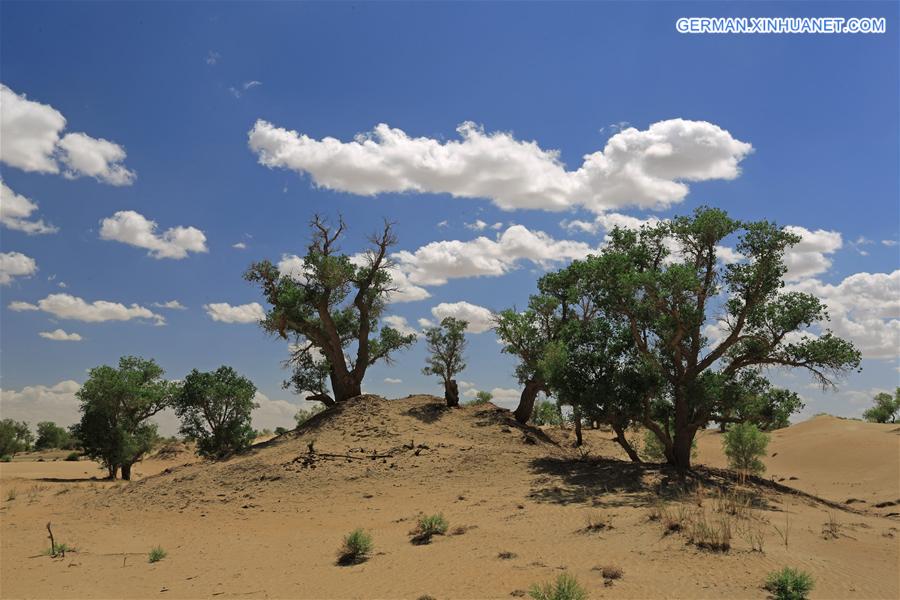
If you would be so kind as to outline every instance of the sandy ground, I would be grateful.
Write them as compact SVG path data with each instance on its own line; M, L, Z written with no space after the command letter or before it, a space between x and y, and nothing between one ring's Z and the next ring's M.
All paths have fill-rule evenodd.
M246 455L213 465L187 455L141 462L136 482L90 480L104 475L92 462L20 461L0 465L0 590L2 598L433 598L510 598L565 571L575 575L594 598L766 598L761 586L767 572L788 565L808 570L817 579L812 598L898 598L899 522L897 505L874 506L900 499L900 439L898 428L823 417L775 433L766 462L774 480L840 503L833 505L763 487L747 488L757 507L733 519L734 538L729 553L712 553L689 545L682 534L663 535L661 523L649 519L651 507L665 501L672 510L701 511L720 519L714 473L702 492L679 497L673 474L660 467L626 464L608 432L588 431L586 450L571 449L571 432L542 432L514 425L507 412L491 406L444 410L437 398L423 396L394 401L364 398L319 416L301 430L260 445ZM358 526L372 532L376 550L367 562L339 567L334 560L343 535ZM442 512L452 531L427 545L411 545L409 535L418 514ZM700 463L723 464L718 433L706 432L699 441ZM57 560L44 555L47 521L51 521L56 539L78 549ZM596 567L617 565L625 576L607 585ZM159 563L148 564L147 552L157 544L169 552ZM763 552L751 549L751 531L763 536ZM585 531L590 519L605 523L607 527ZM829 521L837 537L822 533Z

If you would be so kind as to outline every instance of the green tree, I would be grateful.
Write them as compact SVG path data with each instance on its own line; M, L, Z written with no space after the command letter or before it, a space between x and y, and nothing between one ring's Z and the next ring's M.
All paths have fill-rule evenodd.
M73 433L81 442L86 455L101 462L107 469L111 479L115 479L120 467L123 480L131 479L131 467L149 451L157 437L157 425L147 422L149 418L171 405L178 388L177 384L163 379L164 371L154 361L128 355L119 360L118 368L105 365L91 369L87 380L75 396L80 400L81 421L73 427Z
M465 336L465 331L468 326L468 321L446 316L441 322L439 327L429 327L424 330L428 354L426 361L426 367L421 371L425 375L435 375L441 378L445 391L445 400L448 407L454 407L459 405L459 393L455 376L465 369L464 354L467 343Z
M873 400L874 406L863 412L863 417L866 421L878 423L894 423L900 410L900 387L896 387L894 396L883 392L876 395Z
M34 438L26 422L18 422L8 418L0 420L0 456L11 456L17 453L30 450Z
M561 412L559 406L555 403L549 400L545 400L536 402L531 417L531 422L536 426L549 425L556 426L561 425L563 421Z
M789 390L774 387L761 373L759 369L745 369L724 384L720 394L718 413L712 418L719 423L722 432L726 431L728 423L752 423L765 432L789 426L789 417L803 409L804 404L798 394Z
M475 396L475 398L467 403L469 405L481 405L490 403L493 399L493 395L489 392L485 391L478 391Z
M256 391L255 385L248 379L240 375L232 367L222 366L213 372L200 372L194 368L186 377L174 402L175 412L181 420L181 434L197 441L198 454L208 458L222 458L247 448L253 443L253 429L251 425L251 413L258 405L253 401Z
M835 336L827 329L818 337L794 335L809 326L827 320L826 308L818 298L804 293L782 291L786 249L800 241L800 237L769 222L742 222L729 218L724 211L700 207L692 217L680 217L638 230L613 229L609 242L597 256L587 258L585 272L595 292L594 300L608 317L625 321L641 360L658 375L662 384L656 398L667 406L673 424L669 431L650 417L650 399L646 399L643 422L662 441L668 462L682 469L690 468L692 442L697 431L719 416L722 387L748 368L785 367L807 369L822 386L834 386L834 378L859 367L861 353L849 342ZM731 235L737 238L735 248L742 258L738 263L722 264L718 249ZM724 335L715 343L703 333L712 313L721 313Z
M297 393L309 392L309 398L329 406L361 394L361 385L368 367L381 360L389 362L393 353L409 346L415 341L415 334L403 335L391 327L377 328L390 296L396 289L391 284L389 249L397 243L391 224L385 223L382 232L370 238L372 248L361 255L351 256L339 253L337 243L344 233L345 226L342 220L334 228L317 215L311 223L312 238L299 273L282 273L269 260L253 264L245 274L245 279L260 286L265 298L271 307L260 325L268 332L293 341L297 348L289 362L294 371L286 386L292 386ZM330 384L330 395L326 378Z
M52 448L63 449L72 449L74 446L74 440L68 431L52 422L46 421L37 423L37 438L35 444L35 448L39 450Z
M765 470L765 466L761 459L765 454L769 440L769 436L761 431L753 423L738 423L723 435L723 448L731 467L743 474L762 474Z

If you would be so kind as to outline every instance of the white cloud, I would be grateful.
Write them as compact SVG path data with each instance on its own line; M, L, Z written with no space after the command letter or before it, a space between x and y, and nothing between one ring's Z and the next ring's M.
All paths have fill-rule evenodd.
M75 392L80 388L80 384L72 380L64 380L52 386L39 385L27 386L19 390L0 389L0 411L4 418L10 418L19 421L25 421L33 425L41 421L52 421L62 426L73 424L79 420L79 402L75 396Z
M790 284L784 289L806 292L821 298L827 306L831 320L827 325L837 335L853 341L861 351L864 358L891 359L900 356L900 269L890 273L871 273L863 272L852 275L835 285L823 283L816 279L808 279Z
M881 241L882 244L889 247L893 247L898 245L898 241L896 240L890 240L886 239Z
M388 377L384 379L384 382L388 384L398 384L402 383L402 379Z
M734 139L730 133L709 122L674 119L652 124L647 130L625 129L612 136L603 150L585 156L581 167L571 172L559 161L559 152L541 149L536 142L519 141L507 132L488 133L469 121L456 128L462 139L445 142L430 138L409 136L403 131L379 123L372 132L347 143L328 136L320 140L258 120L248 135L248 142L261 164L310 174L314 183L321 187L362 195L396 192L448 193L456 197L491 199L500 209L540 209L558 211L580 206L596 212L624 206L664 208L681 201L689 191L685 182L736 178L740 172L738 164L752 149L751 145Z
M482 333L489 330L493 327L493 313L489 309L463 301L453 303L441 303L431 309L432 314L439 323L443 318L451 317L467 321L468 325L466 331L473 334Z
M297 403L284 400L273 400L261 392L257 391L253 401L258 405L252 412L252 426L258 430L267 429L274 429L280 426L291 429L295 426L294 416L299 409L303 408L307 409L316 406L321 406L321 403L306 401L304 397Z
M43 220L31 221L31 214L38 209L37 204L25 197L15 192L0 179L0 224L10 229L24 232L30 235L39 234L49 234L58 232L58 228L52 225L45 224Z
M466 228L476 231L482 231L489 226L487 223L479 219L472 223L466 223L464 224Z
M542 231L532 231L521 225L513 225L493 240L482 236L470 241L453 240L432 242L412 252L400 251L392 255L400 270L407 274L410 282L417 285L442 285L452 278L487 276L500 276L516 268L520 261L526 260L545 268L553 264L583 258L595 249L583 242L556 240Z
M39 336L46 339L57 341L82 341L82 336L76 333L68 333L59 328L50 332L40 332Z
M597 233L602 230L608 232L617 227L624 229L637 230L644 226L655 226L665 220L654 217L649 217L645 219L614 212L605 212L597 215L593 221L589 222L578 220L567 221L565 220L560 223L561 226L571 231L579 231L587 233Z
M4 141L0 147L0 161L25 171L60 174L60 161L65 169L63 174L68 178L88 176L113 185L130 185L137 175L121 164L127 156L124 148L113 142L91 137L83 133L71 133L59 138L66 126L66 120L62 114L51 106L30 100L7 87L0 83L0 137Z
M216 65L221 58L220 53L210 50L207 55L205 60L206 64L211 66Z
M419 332L409 324L406 318L396 315L384 316L383 320L384 324L404 335L416 335L418 338Z
M202 231L193 227L173 227L160 234L156 233L157 223L134 211L118 211L111 217L101 220L100 239L117 241L150 250L149 255L157 259L167 258L182 259L190 252L207 252L206 237Z
M247 81L237 87L233 86L229 88L230 93L236 98L240 98L249 90L255 87L262 85L261 81L251 80L252 81Z
M785 260L788 270L784 277L785 281L798 281L825 272L831 267L832 261L826 255L832 254L842 247L842 237L839 232L822 230L812 231L800 226L786 226L785 230L801 237L801 242L787 249L785 256Z
M90 303L81 298L66 294L50 294L35 305L22 302L14 302L9 305L10 309L15 311L32 310L40 310L61 319L66 319L89 322L124 321L135 319L152 319L159 325L165 325L165 318L138 304L133 304L129 306L119 303L100 300Z
M265 313L262 307L259 303L254 302L246 304L233 306L227 303L214 303L206 304L202 307L214 321L226 323L250 323L257 322L265 318Z
M247 244L243 242L239 242L232 245L232 247L236 249L245 249L247 248Z
M186 310L186 307L177 300L171 300L163 303L155 302L153 304L154 307L175 310Z
M119 145L104 139L96 139L81 133L71 133L62 138L58 145L61 162L67 167L64 173L65 178L73 179L83 176L89 176L99 181L116 186L124 186L131 185L136 177L135 173L127 169L122 163L126 157L126 151Z
M38 270L36 261L32 258L18 252L11 252L7 253L0 253L0 285L8 285L15 277L30 277Z
M432 321L426 318L419 318L417 321L420 327L425 328L430 327L434 327L435 325L436 324Z

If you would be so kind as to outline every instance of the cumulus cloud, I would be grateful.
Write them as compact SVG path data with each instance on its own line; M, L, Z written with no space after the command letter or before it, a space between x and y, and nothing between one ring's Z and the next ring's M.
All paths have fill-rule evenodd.
M842 247L843 243L841 233L834 231L818 230L812 231L800 226L788 226L784 229L801 237L801 241L786 251L785 260L788 270L784 278L787 281L796 281L823 273L831 267L832 261L827 255L832 254Z
M173 300L161 303L159 302L154 302L153 305L154 307L175 310L186 310L187 307L183 305L177 300Z
M318 402L307 401L304 397L298 402L276 399L271 399L261 392L257 391L253 401L258 405L251 413L253 427L258 430L275 428L281 426L291 429L295 426L294 416L298 410L322 405Z
M138 304L133 304L129 306L119 303L100 300L89 303L81 298L66 294L50 294L35 305L24 302L10 302L9 309L16 311L25 311L40 310L61 319L65 319L88 322L125 321L135 319L147 319L154 320L157 325L165 325L165 318Z
M817 279L808 279L787 285L785 289L806 292L821 298L827 306L831 320L828 325L836 335L849 339L855 343L865 358L892 359L900 356L900 269L889 273L857 273L846 278L838 284L826 284Z
M489 199L502 209L538 209L558 211L580 206L596 212L624 206L662 209L680 201L689 193L687 182L738 177L740 163L753 147L732 137L730 133L709 122L674 119L655 123L643 131L628 127L610 137L604 149L585 156L578 170L567 170L559 159L559 151L541 149L536 142L521 141L506 132L487 133L474 123L465 122L456 129L462 139L444 142L427 137L411 137L401 130L379 123L371 133L358 135L353 141L343 142L330 136L320 140L258 120L248 135L248 144L263 165L308 173L317 186L362 195L396 192L448 193L456 197Z
M100 239L117 241L149 250L149 255L156 259L169 258L178 260L186 257L189 252L207 252L206 238L203 232L197 228L180 226L167 229L161 234L156 233L157 223L134 211L118 211L111 217L101 220Z
M38 270L36 261L32 258L25 255L19 252L9 252L7 253L0 253L0 285L6 285L12 282L15 277L30 277Z
M60 137L66 126L66 119L59 111L48 105L27 99L25 95L18 94L5 85L0 84L0 137L4 141L0 146L0 161L25 171L57 174L61 172L68 178L87 176L112 185L120 186L132 184L137 175L122 164L126 157L126 152L122 146L104 139L94 138L83 133L70 133Z
M0 411L4 418L10 418L19 421L25 421L33 424L42 421L52 421L65 426L73 424L79 420L79 402L75 396L75 392L80 388L80 384L72 380L65 380L51 386L41 385L26 386L20 390L0 389Z
M257 322L265 318L265 313L262 307L259 303L254 302L246 304L233 306L227 303L215 303L205 304L203 307L206 312L214 321L226 323L252 323Z
M82 336L76 333L68 333L59 328L50 332L40 332L39 336L46 339L57 341L82 341Z
M470 241L453 240L432 242L413 251L399 251L392 256L400 270L407 274L409 281L417 285L444 285L449 279L482 276L500 276L516 268L521 261L529 261L545 268L557 263L583 258L596 249L585 243L565 240L556 240L542 231L532 231L521 225L512 225L494 240L483 236Z
M414 335L418 337L419 331L417 330L409 324L406 318L396 315L389 315L382 319L385 325L395 330L404 335Z
M466 331L473 334L482 333L489 330L493 327L493 312L486 308L463 301L453 303L441 303L431 309L432 314L439 323L443 318L451 317L467 321L468 325Z
M384 382L388 384L398 384L402 383L402 379L389 377L385 377L387 378L384 378Z
M58 228L52 225L45 224L43 220L30 221L32 213L36 211L38 207L33 201L15 192L0 179L0 224L12 230L22 231L30 235L43 234L50 234L58 232Z

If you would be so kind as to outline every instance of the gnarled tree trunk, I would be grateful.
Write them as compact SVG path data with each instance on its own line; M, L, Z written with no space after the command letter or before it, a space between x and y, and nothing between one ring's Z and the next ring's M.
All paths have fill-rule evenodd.
M457 383L455 378L445 382L445 400L448 407L455 407L459 405L459 392Z
M544 387L543 383L537 380L530 380L525 383L525 386L521 394L519 404L514 413L515 419L520 423L525 424L530 420L532 415L536 398L539 392L543 391Z
M615 441L621 446L629 457L632 462L642 462L638 454L628 441L625 435L624 428L620 425L614 423L610 425L616 434Z
M132 464L122 464L121 467L122 475L122 479L126 481L131 481L131 470Z

